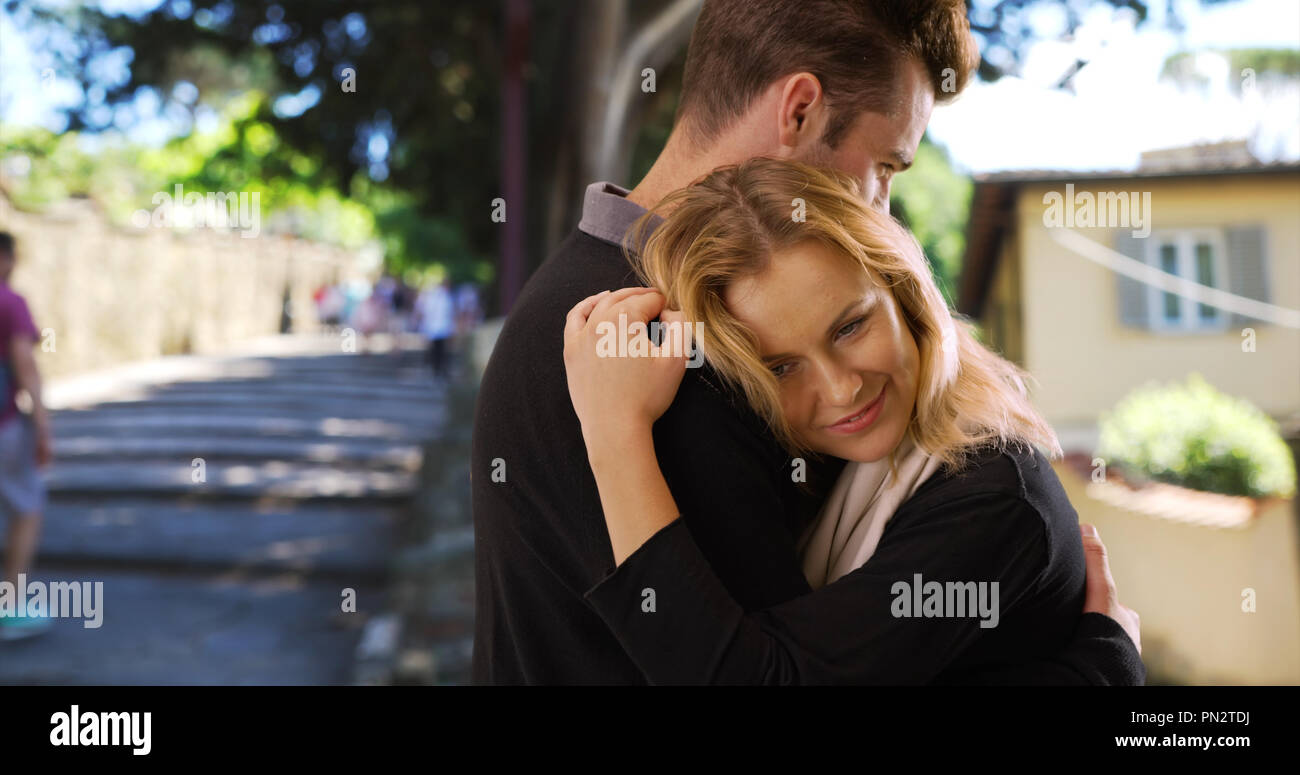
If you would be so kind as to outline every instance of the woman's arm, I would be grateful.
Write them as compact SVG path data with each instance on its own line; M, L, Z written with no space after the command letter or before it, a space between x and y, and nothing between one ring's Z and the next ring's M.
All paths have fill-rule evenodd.
M655 455L651 426L671 404L686 368L686 352L673 353L648 341L636 342L638 325L643 327L658 316L664 323L681 322L680 314L664 309L665 297L651 288L629 288L590 296L571 310L566 321L564 354L570 394L580 420L590 462L598 488L616 564L620 564L656 532L680 516Z
M1146 672L1139 650L1125 626L1111 616L1095 611L1088 611L1085 606L1085 612L1079 620L1069 645L1049 658L977 671L955 681L959 684L988 686L993 685L1094 685L1099 686L1122 685L1144 685ZM1090 558L1088 573L1096 572Z
M588 443L589 458L598 489L609 532L616 566L620 564L661 529L677 519L680 514L657 461L651 431L647 428L618 435L596 444Z
M1047 564L1042 523L1034 513L1006 515L995 524L965 516L990 506L981 502L949 503L948 516L924 522L877 552L872 572L861 568L844 581L750 617L734 600L711 569L686 528L655 457L651 426L667 407L680 381L683 366L640 343L600 341L600 336L621 335L665 312L663 296L648 289L628 289L591 297L573 308L566 322L565 361L571 396L582 427L618 569L589 592L587 598L652 682L819 683L906 682L930 680L979 634L974 620L908 619L889 615L894 585L913 581L916 572L933 579L999 583L998 613L1011 605ZM980 526L980 536L971 536L971 524ZM1003 498L991 510L1008 508Z
M943 513L929 513L886 541L869 564L824 590L748 616L718 580L683 523L656 461L650 427L663 410L636 406L638 395L675 384L671 370L646 360L638 370L630 360L609 361L605 370L589 354L595 345L583 336L599 323L630 311L647 321L662 305L662 297L621 295L592 297L575 307L567 320L565 356L572 396L583 427L618 568L587 593L588 600L651 681L677 683L906 683L930 681L953 662L980 633L976 618L892 616L897 584L924 580L998 584L998 615L1010 611L1045 567L1047 553L1041 517L1025 503L998 493L985 493L945 503ZM1129 653L1111 628L1077 632L1069 650L1027 668L988 674L988 682L1028 683L1037 682L1089 683L1121 680L1133 674ZM1091 660L1109 658L1114 670L1088 672Z
M750 615L741 609L718 582L681 520L666 526L607 577L587 592L586 598L652 682L675 684L913 684L933 681L971 645L986 626L995 626L1015 610L1044 568L1047 555L1041 520L1027 505L1018 506L1003 494L972 495L923 513L896 515L886 538L867 564L816 592ZM930 582L970 584L996 591L986 615L954 616L952 610L926 610L935 598L925 592ZM653 613L643 609L648 589L656 602Z
M979 635L974 621L952 621L948 634L907 621L887 621L884 604L864 608L864 600L883 600L881 594L890 577L891 606L898 600L893 583L914 580L896 554L928 555L935 550L926 537L933 531L910 535L904 547L891 538L872 575L859 575L850 591L838 590L836 601L818 605L818 591L772 610L769 615L747 616L718 581L682 523L675 538L691 547L636 558L644 566L662 562L658 582L642 584L643 575L633 575L630 583L602 581L587 596L633 657L643 648L648 656L638 663L652 680L670 682L788 683L902 683L931 681ZM961 682L982 685L1099 685L1144 683L1145 669L1126 632L1114 618L1095 612L1083 614L1068 646L1050 657L972 672ZM648 435L618 455L614 444L591 457L619 566L658 532L678 521L675 503L662 479ZM960 528L1003 516L1017 505L996 495L984 505L949 503ZM1031 579L1014 566L1023 560L1013 558L1002 564L999 593L1018 593ZM717 672L689 670L686 639L700 638L700 659L716 660ZM923 579L942 581L978 575L969 571L931 567L920 573ZM661 584L663 578L694 580L677 586L677 598L698 607L679 612L668 610L675 593ZM1104 561L1088 553L1089 579L1100 579L1107 573ZM655 596L655 613L677 614L661 621L645 617L646 589ZM1041 519L1025 510L1023 525L1026 532L1041 530ZM615 523L638 525L635 531L612 532ZM999 595L999 615L1016 603ZM630 620L618 618L620 606L635 611ZM733 644L727 621L740 621ZM903 571L892 575L880 568L892 564ZM673 655L660 669L654 666L662 655ZM844 621L846 626L823 627L820 622ZM861 639L856 650L845 646L854 637ZM620 621L630 626L623 633L614 622ZM714 646L727 644L725 657ZM605 590L607 583L625 592ZM637 493L654 493L642 501ZM1021 556L1040 554L1033 548ZM979 544L974 536L967 550Z

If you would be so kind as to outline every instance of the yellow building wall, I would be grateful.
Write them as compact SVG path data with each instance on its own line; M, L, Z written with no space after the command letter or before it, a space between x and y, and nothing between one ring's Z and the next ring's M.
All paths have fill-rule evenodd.
M1120 325L1115 277L1110 271L1057 245L1044 223L1043 195L1049 191L1065 192L1064 184L1025 185L1017 203L1016 233L1020 259L1022 330L1023 363L1038 381L1033 398L1048 421L1058 426L1091 423L1131 390L1149 380L1180 380L1195 370L1223 392L1245 398L1275 417L1300 411L1300 331L1253 321L1247 324L1256 331L1255 352L1243 352L1241 328L1221 333L1162 334L1125 328ZM1266 228L1271 304L1300 310L1300 175L1258 176L1076 183L1075 191L1150 191L1153 229L1261 224ZM1114 236L1110 228L1082 228L1078 233L1113 248ZM996 278L993 302L1001 295Z
M1003 239L985 310L980 322L989 345L1000 354L1017 363L1023 363L1023 336L1024 324L1020 292L1020 261L1017 236L1013 232Z
M1293 501L1272 500L1245 528L1221 529L1149 516L1106 503L1087 495L1087 481L1059 462L1053 465L1081 522L1094 524L1107 548L1110 566L1122 602L1139 613L1144 661L1148 669L1148 682L1206 685L1300 684L1300 552ZM1255 590L1255 612L1242 611L1243 590Z

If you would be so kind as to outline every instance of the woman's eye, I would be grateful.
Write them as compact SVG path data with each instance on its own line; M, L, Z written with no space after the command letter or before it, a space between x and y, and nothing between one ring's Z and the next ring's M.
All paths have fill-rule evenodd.
M788 363L781 363L770 368L774 376L780 379L787 375L792 364Z
M837 338L842 338L850 335L856 332L864 320L860 318L840 328L837 334Z

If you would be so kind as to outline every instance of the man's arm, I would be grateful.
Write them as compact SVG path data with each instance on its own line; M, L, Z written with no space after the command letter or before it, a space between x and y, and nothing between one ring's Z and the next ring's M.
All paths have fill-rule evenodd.
M31 416L36 432L36 454L38 466L48 465L52 459L52 445L48 414L43 402L41 379L34 355L35 340L26 333L14 334L10 341L10 355L17 387L28 394L31 402Z

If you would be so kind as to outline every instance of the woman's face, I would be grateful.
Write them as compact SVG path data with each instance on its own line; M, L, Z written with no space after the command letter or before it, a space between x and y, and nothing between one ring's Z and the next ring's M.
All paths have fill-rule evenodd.
M760 355L779 380L783 415L798 438L812 450L857 462L872 462L884 458L900 443L911 419L917 393L919 351L892 293L874 273L820 242L808 241L774 254L763 273L732 282L723 298L729 310L757 336Z

